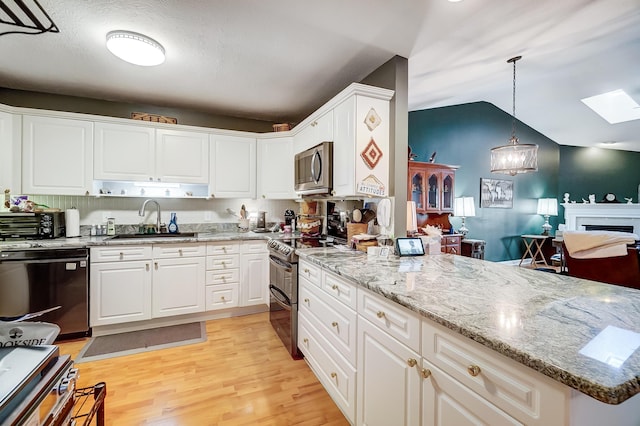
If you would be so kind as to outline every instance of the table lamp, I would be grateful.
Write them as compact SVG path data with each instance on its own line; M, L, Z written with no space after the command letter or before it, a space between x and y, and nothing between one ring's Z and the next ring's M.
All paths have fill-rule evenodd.
M417 232L418 228L417 224L417 220L416 203L413 201L407 201L407 225L406 223L407 231L407 235L409 236L413 235Z
M461 217L462 223L460 229L457 231L464 236L468 233L468 229L465 224L465 217L475 217L474 197L459 197L454 199L454 216Z
M545 219L545 222L542 227L543 230L542 235L549 235L552 227L549 223L549 216L557 216L557 199L553 198L542 198L538 199L537 214L543 215Z

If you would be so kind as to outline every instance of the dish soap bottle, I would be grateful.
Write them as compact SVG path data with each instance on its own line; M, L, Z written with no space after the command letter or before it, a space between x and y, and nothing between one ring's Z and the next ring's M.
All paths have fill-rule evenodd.
M175 212L172 212L170 217L170 221L168 225L168 232L171 233L178 233L177 217Z

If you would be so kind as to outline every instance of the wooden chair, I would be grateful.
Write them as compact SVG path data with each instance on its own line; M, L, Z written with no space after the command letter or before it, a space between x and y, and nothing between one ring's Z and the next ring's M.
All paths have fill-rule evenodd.
M570 256L563 242L562 246L566 267L568 275L575 277L640 289L640 247L636 246L628 246L627 255L625 256L601 258L581 259L577 259Z

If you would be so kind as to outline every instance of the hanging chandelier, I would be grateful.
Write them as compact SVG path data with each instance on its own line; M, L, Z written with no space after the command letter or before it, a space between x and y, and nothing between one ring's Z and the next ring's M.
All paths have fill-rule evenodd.
M537 165L537 156L538 146L535 144L520 144L516 134L516 111L515 107L516 87L516 62L522 58L522 56L517 56L506 61L513 64L513 103L512 126L512 134L507 145L499 146L491 149L491 172L494 173L508 174L512 176L522 173L535 172L538 170Z

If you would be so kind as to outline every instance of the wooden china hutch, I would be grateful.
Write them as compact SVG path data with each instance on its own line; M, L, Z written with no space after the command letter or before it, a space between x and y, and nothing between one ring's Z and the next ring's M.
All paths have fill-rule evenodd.
M419 228L428 224L434 226L439 227L443 230L443 234L441 243L442 251L446 253L461 254L461 234L450 233L451 226L448 216L454 212L455 182L455 172L458 166L412 161L408 161L408 200L416 203L417 222Z

